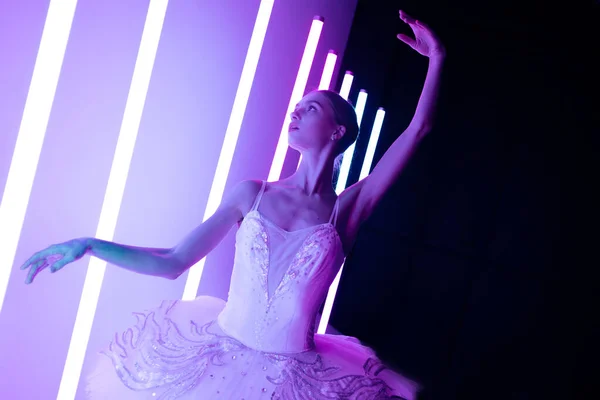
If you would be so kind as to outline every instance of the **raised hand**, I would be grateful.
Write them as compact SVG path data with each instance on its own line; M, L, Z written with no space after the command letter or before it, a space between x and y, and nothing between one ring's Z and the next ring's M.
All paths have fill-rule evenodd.
M84 256L88 247L86 239L74 239L60 244L56 244L36 253L27 260L19 269L24 270L30 268L25 283L30 285L39 272L49 267L51 274L59 270L69 263L76 261Z
M399 16L402 21L409 25L415 35L414 39L407 35L398 33L397 38L405 43L422 55L431 58L445 56L445 50L443 45L434 32L424 23L413 18L400 9Z

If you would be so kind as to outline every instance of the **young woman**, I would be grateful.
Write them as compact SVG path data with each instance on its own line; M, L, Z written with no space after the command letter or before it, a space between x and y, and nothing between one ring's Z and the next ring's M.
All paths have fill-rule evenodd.
M385 193L404 168L420 141L431 129L445 50L433 32L424 24L400 11L400 18L412 28L415 39L400 34L398 38L429 59L429 67L422 94L411 124L388 150L368 177L353 185L337 196L332 185L334 162L357 138L359 128L353 107L338 95L329 91L316 91L305 96L292 113L289 128L289 144L303 155L297 171L290 177L276 182L246 181L239 183L224 199L216 212L172 249L138 248L90 238L76 239L50 247L33 255L21 268L29 270L26 282L30 284L38 272L46 268L55 272L87 253L133 272L175 279L210 252L237 223L235 260L227 302L204 296L192 301L165 301L161 306L146 313L137 313L138 323L115 338L94 361L94 372L86 379L86 392L91 399L362 399L415 398L417 385L383 366L372 351L353 338L336 335L314 335L315 317L331 283L355 240L359 227L371 214Z

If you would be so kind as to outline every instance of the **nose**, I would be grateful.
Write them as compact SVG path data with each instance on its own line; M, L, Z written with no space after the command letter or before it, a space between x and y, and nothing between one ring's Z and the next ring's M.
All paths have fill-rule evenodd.
M295 110L290 113L290 118L294 121L299 119L299 115L297 111L298 110Z

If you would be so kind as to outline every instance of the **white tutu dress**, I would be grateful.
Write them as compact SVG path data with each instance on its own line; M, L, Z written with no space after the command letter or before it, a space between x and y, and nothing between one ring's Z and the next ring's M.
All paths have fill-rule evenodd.
M116 334L114 340L98 354L91 372L86 378L85 392L88 399L113 399L126 400L159 399L164 400L237 399L328 400L333 399L374 400L400 398L416 399L417 384L384 367L370 348L361 345L357 339L340 335L314 334L316 315L344 258L341 242L335 227L338 205L337 201L328 223L291 232L282 229L261 215L257 209L266 185L264 181L253 206L242 222L236 235L236 250L228 301L206 296L190 301L165 301L158 307L143 313L134 313L138 322L124 332Z

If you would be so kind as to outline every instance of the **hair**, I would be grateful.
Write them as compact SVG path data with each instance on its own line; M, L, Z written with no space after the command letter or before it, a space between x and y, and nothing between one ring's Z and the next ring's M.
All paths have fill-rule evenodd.
M338 143L336 151L336 156L341 156L357 139L359 133L359 129L356 112L353 106L336 92L329 90L318 90L318 92L324 95L331 105L334 115L335 122L340 125L345 127L345 133Z

